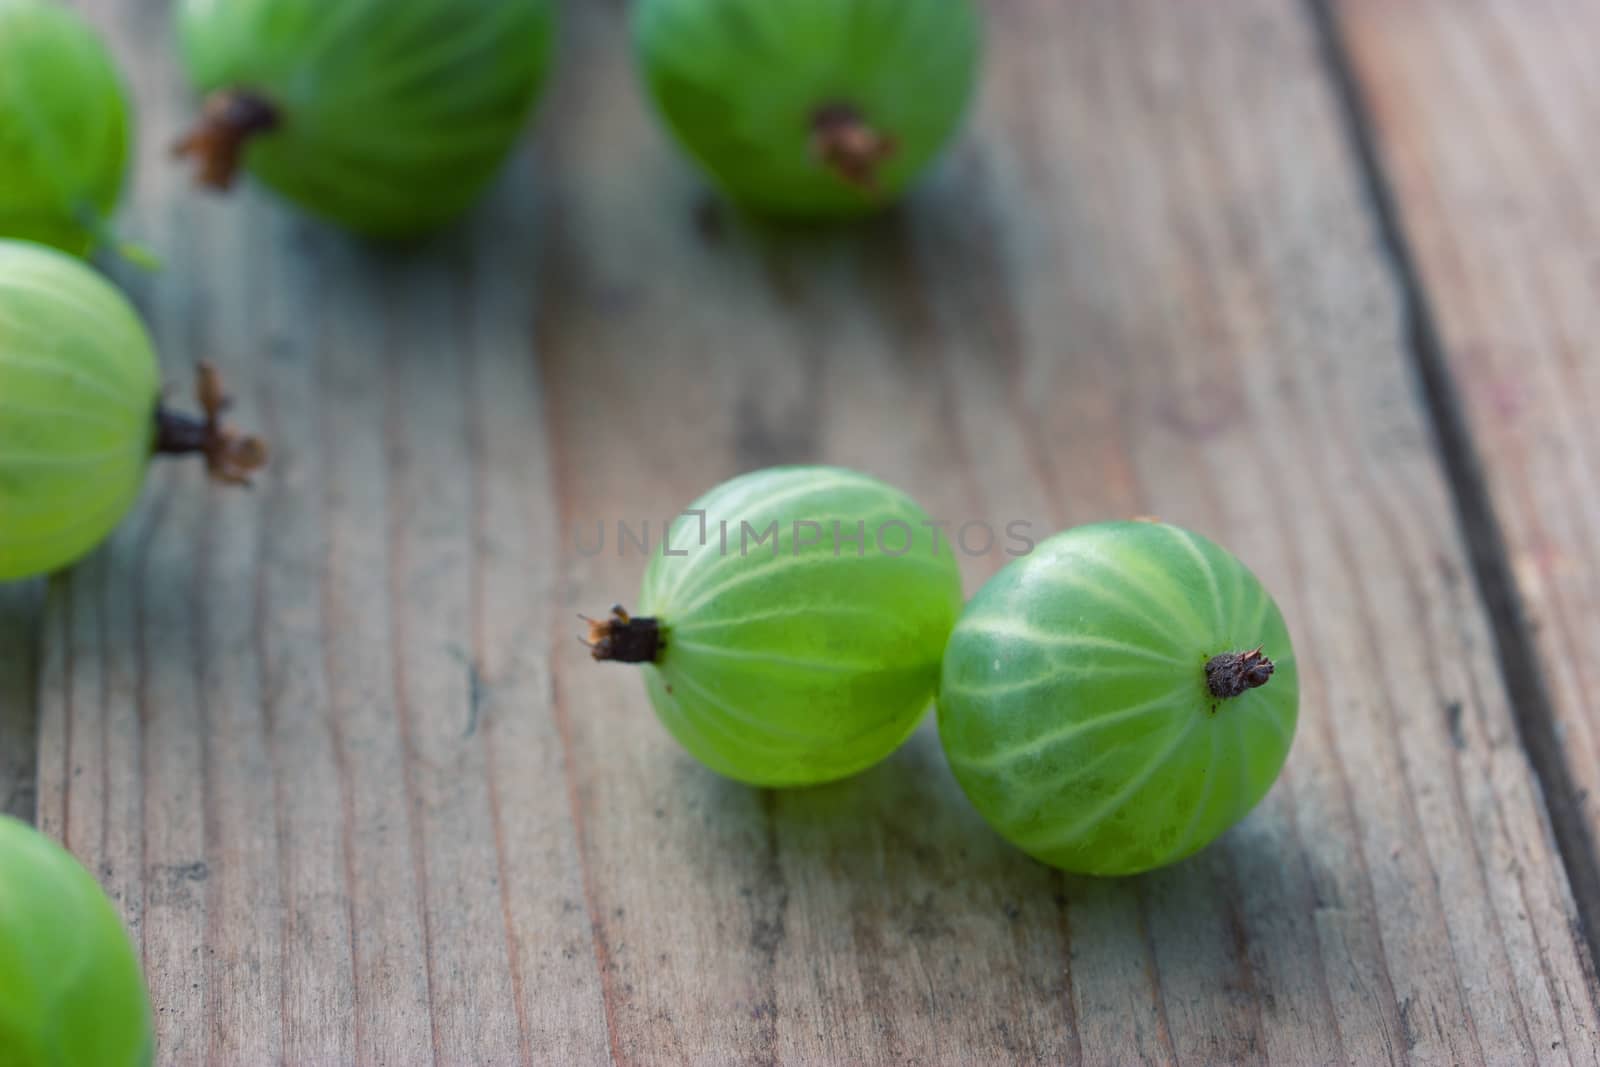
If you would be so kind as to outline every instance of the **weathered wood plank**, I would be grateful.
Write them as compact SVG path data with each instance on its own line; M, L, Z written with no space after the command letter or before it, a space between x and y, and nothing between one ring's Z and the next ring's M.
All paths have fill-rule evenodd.
M241 418L259 422L277 445L273 472L252 495L207 490L195 470L158 471L143 504L106 550L65 582L46 663L43 753L53 766L42 822L95 865L139 934L156 1003L163 1064L242 1063L591 1062L605 1055L605 1029L548 694L548 587L556 567L538 527L549 520L529 282L536 237L526 205L527 160L474 226L433 248L388 257L358 246L251 193L218 205L191 191L164 151L192 106L172 66L167 4L95 6L130 68L144 113L139 199L126 224L163 250L164 272L122 275L149 316L174 380L201 354L220 362L241 394Z
M0 813L32 821L35 817L37 769L37 696L43 590L40 582L0 586Z
M172 70L164 3L88 5L133 67L146 123L133 231L163 250L165 272L125 278L152 322L175 380L199 354L219 360L279 453L255 494L208 490L195 470L165 470L110 546L51 588L40 663L40 819L99 873L138 932L158 1005L164 1063L1013 1062L1592 1062L1596 1004L1571 901L1514 728L1400 333L1399 310L1308 18L1289 0L1013 2L991 5L993 62L971 138L905 212L856 232L776 233L742 222L707 196L652 126L634 83L617 6L569 3L565 68L538 146L463 231L399 255L358 246L255 192L215 205L189 192L162 152L189 106ZM589 663L573 639L574 615L635 594L644 557L616 551L615 523L660 523L720 478L753 465L810 458L859 465L906 486L941 519L1033 522L1036 535L1084 519L1154 512L1209 532L1241 553L1277 593L1298 639L1306 692L1301 732L1285 778L1256 813L1217 847L1170 871L1117 883L1064 878L1033 864L986 831L945 769L931 723L885 765L831 788L771 794L722 782L681 753L652 719L636 677ZM999 546L964 559L970 588L1005 560ZM612 525L606 552L585 556L573 542L598 521Z
M1575 0L1535 0L1529 3L1339 0L1334 9L1356 72L1357 93L1370 119L1381 172L1435 324L1433 357L1453 374L1457 387L1439 403L1455 405L1477 445L1464 478L1485 478L1494 517L1489 535L1510 565L1489 574L1492 598L1512 593L1535 640L1501 643L1528 719L1529 743L1546 756L1550 803L1591 928L1600 918L1600 658L1595 654L1600 615L1600 432L1592 416L1600 396L1600 366L1590 349L1600 329L1595 250L1600 246L1600 195L1590 179L1600 158L1600 80L1588 45L1600 31L1600 8Z
M1495 1062L1586 1059L1594 1013L1571 906L1496 673L1400 334L1398 309L1310 26L1290 4L1040 3L992 7L996 62L974 142L904 216L863 238L757 236L698 203L694 183L640 147L652 134L626 79L615 11L585 11L572 81L552 123L550 199L563 228L550 260L542 346L552 374L559 487L567 520L668 515L717 478L756 463L817 458L862 464L907 485L943 515L1069 521L1150 510L1204 528L1236 547L1280 590L1311 663L1305 729L1283 787L1219 850L1170 872L1113 887L1050 881L979 834L950 788L928 730L881 770L834 789L771 798L705 780L645 718L635 685L558 651L557 676L585 815L583 837L619 1047L645 1062L726 1046L776 1058L935 1061L979 1034L989 1054L1103 1062L1136 1050L1151 1060ZM633 590L642 559L584 562L570 606L591 610ZM632 447L595 449L599 425L626 430ZM720 931L720 966L707 967L708 930ZM1059 949L1067 966L1035 969Z

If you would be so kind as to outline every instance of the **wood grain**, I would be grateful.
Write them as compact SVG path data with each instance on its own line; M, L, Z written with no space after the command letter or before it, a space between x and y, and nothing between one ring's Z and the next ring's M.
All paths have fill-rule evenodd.
M1567 847L1592 929L1600 920L1600 872L1594 857L1600 834L1600 661L1594 654L1600 617L1600 435L1592 415L1600 396L1600 367L1591 350L1600 327L1600 193L1588 179L1600 150L1600 79L1587 44L1600 30L1600 9L1576 0L1536 0L1532 3L1341 0L1336 9L1376 141L1378 159L1435 322L1440 358L1456 385L1446 402L1458 404L1475 443L1478 475L1484 477L1508 564L1506 576L1533 640L1504 647L1532 722L1530 743L1548 749L1552 807L1558 826L1571 815Z
M1571 898L1513 721L1401 335L1400 310L1308 18L1287 1L1017 0L990 6L992 65L970 137L907 208L859 231L775 232L739 218L706 193L654 126L634 84L618 5L569 3L562 75L535 147L462 230L403 253L358 246L254 190L217 204L189 191L162 151L190 107L173 72L163 3L99 1L90 7L132 69L146 123L132 233L162 248L167 270L123 277L149 317L174 380L201 354L219 361L278 450L272 474L250 495L208 489L194 469L164 469L110 546L55 585L46 609L40 683L40 820L100 874L138 933L157 1005L163 1064L240 1063L1576 1063L1595 1062L1596 992ZM718 479L756 465L809 459L854 464L901 484L952 525L1029 521L1036 535L1083 520L1153 512L1229 543L1277 593L1298 642L1305 689L1301 733L1283 779L1258 811L1209 851L1169 871L1113 883L1062 877L1027 860L985 829L946 771L931 722L883 766L832 787L774 794L722 782L679 751L649 713L638 678L584 658L572 616L633 596L646 559L615 541L616 523L655 529ZM970 589L1005 561L1000 545L963 554Z
M972 144L909 212L863 239L758 235L698 205L696 185L640 157L649 122L626 87L611 14L591 13L574 64L586 74L552 128L552 214L563 220L541 340L552 373L558 443L599 422L631 428L641 448L566 448L556 461L566 517L669 514L715 478L755 463L816 457L865 465L910 487L936 512L1057 522L1150 510L1206 529L1239 549L1282 592L1315 664L1305 732L1283 789L1221 849L1174 871L1116 887L1062 884L1057 921L1041 913L1041 873L987 848L943 775L927 732L880 771L833 790L768 798L711 783L728 840L711 866L701 813L642 858L636 845L664 794L690 803L694 778L663 791L656 765L682 756L637 717L634 682L596 674L574 649L556 663L586 818L584 855L595 876L620 1047L647 1062L730 1044L806 1061L871 1047L882 1060L937 1061L985 1015L983 1002L943 1008L978 959L1007 995L987 1039L1023 1033L1019 1055L1102 1063L1135 1048L1151 1060L1489 1060L1586 1056L1595 1012L1567 897L1537 802L1515 740L1403 350L1398 309L1307 24L1283 4L1220 4L1186 16L1171 4L1031 4L993 8L996 65ZM749 932L751 947L709 975L699 960L675 976L637 946L676 944L721 927ZM1055 937L1068 966L1058 982L1041 982L1035 955L1007 958L1002 920L1013 897L1032 948ZM580 576L590 609L632 589L640 563L596 558ZM862 941L862 877L914 914ZM774 912L784 920L776 971L820 975L792 985L769 1020ZM928 945L913 903L965 919ZM817 952L848 929L854 964L839 974ZM637 195L638 172L663 175L650 198ZM844 854L818 868L816 834ZM757 903L746 917L726 904L747 889ZM1538 946L1555 944L1562 960L1547 974ZM925 958L936 950L949 970L930 980ZM696 232L711 235L697 257L680 250ZM742 994L749 1016L724 1014Z

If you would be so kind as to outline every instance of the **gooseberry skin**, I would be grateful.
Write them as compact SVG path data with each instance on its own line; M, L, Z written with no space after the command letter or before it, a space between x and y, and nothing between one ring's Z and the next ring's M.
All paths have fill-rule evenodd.
M900 197L959 128L978 76L982 38L981 20L971 0L639 0L634 7L633 33L643 77L661 115L685 148L735 201L762 214L803 219L845 218L872 212ZM818 118L830 108L852 111L876 134L890 139L893 151L877 166L869 183L852 182L819 159L815 138Z
M139 491L153 450L159 391L158 364L147 333L127 300L97 273L79 261L41 246L0 240L0 581L51 572L79 558L102 540L129 510Z
M184 0L177 7L181 50L194 85L204 93L243 91L258 95L278 113L278 127L251 137L243 153L244 165L272 188L315 213L367 236L402 239L436 229L462 213L476 200L514 148L546 79L554 37L554 7L549 0Z
M663 725L698 759L726 777L759 786L804 786L846 777L883 760L911 734L933 699L943 647L961 608L960 573L948 543L930 524L927 514L904 493L864 474L834 467L786 467L736 476L695 502L688 512L705 511L706 545L699 545L699 517L681 515L647 570L638 612L658 620L663 647L655 662L643 665L649 695ZM861 549L833 535L836 520L843 536L866 531ZM753 539L776 522L777 536L758 546ZM728 551L721 548L723 522L728 523ZM743 522L754 532L741 542Z
M155 1056L150 1002L135 950L114 907L94 879L64 848L19 820L0 815L0 1063L8 1067L149 1067Z
M83 257L102 242L124 186L131 141L130 111L123 83L114 61L96 33L77 14L55 2L39 0L0 0L0 237L31 240Z
M1001 835L1036 858L1068 872L1098 875L1129 875L1175 862L1199 850L1244 816L1266 794L1284 764L1297 722L1298 674L1288 631L1274 600L1243 564L1215 543L1178 527L1152 522L1113 522L1070 530L1039 543L1034 552L1007 565L971 600L951 637L943 663L939 709L940 736L954 773L972 802ZM1259 650L1275 667L1265 683L1224 699L1212 694L1205 665L1218 654Z

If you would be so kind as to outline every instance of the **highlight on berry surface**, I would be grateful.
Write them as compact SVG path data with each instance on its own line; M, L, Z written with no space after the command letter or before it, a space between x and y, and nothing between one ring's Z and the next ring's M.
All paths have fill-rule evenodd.
M980 64L982 25L972 0L900 0L894 4L858 0L640 0L634 5L633 30L644 79L661 115L681 143L734 200L763 213L804 218L846 217L876 210L898 198L954 135L969 104Z
M26 242L0 241L0 581L53 572L75 561L104 539L133 505L153 456L200 455L215 481L242 485L267 462L265 443L232 429L222 417L229 404L216 369L202 363L198 371L199 416L162 405L156 356L141 321L122 294L88 266L64 254Z
M0 1062L12 1067L149 1067L155 1061L151 1006L135 950L115 909L91 875L61 846L18 820L0 814Z
M862 473L831 467L786 467L758 471L732 479L696 501L674 524L648 566L636 613L617 606L606 619L589 620L588 644L595 659L639 665L652 704L667 730L700 761L725 776L760 786L800 786L846 777L879 762L901 744L926 712L937 685L940 655L961 605L961 581L953 552L922 509L902 492Z
M0 238L31 240L83 257L100 246L116 246L110 221L122 194L132 138L130 115L122 78L99 36L76 13L52 0L0 0Z
M1128 875L1174 862L1210 843L1263 799L1285 762L1298 717L1298 673L1286 625L1271 596L1238 559L1200 535L1156 521L1133 521L1084 526L1042 541L1034 553L1008 565L976 594L956 626L945 654L939 703L940 737L959 783L977 808L1004 837L1042 861L1074 873Z
M511 152L544 84L554 36L554 0L231 0L180 0L178 22L183 58L204 102L197 123L174 147L175 154L195 160L199 184L222 191L244 169L314 213L369 236L404 237L436 229L472 205Z

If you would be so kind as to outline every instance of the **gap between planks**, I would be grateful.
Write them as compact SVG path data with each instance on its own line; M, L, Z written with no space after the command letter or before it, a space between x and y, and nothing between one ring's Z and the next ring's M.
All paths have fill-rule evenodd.
M11 815L32 822L36 814L37 780L37 684L43 612L43 582L27 582L14 585L0 585L0 815Z
M1490 491L1484 465L1450 363L1428 288L1419 270L1399 204L1381 157L1369 102L1354 68L1333 0L1304 0L1319 40L1345 128L1404 317L1406 345L1464 539L1476 586L1491 624L1496 653L1518 735L1533 768L1581 920L1582 934L1592 960L1600 959L1600 852L1585 820L1575 784L1563 755L1554 703L1540 670L1536 643L1518 587L1505 534Z

